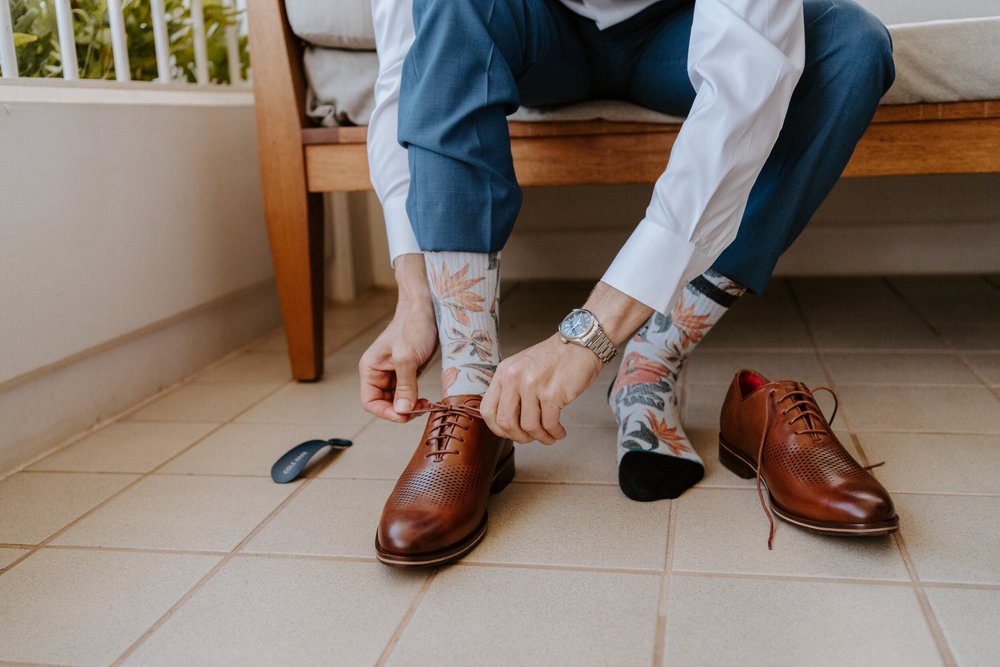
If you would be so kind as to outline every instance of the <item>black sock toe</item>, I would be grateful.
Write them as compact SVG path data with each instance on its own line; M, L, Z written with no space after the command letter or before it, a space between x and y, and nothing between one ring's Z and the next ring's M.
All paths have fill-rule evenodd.
M619 465L619 485L624 494L631 499L643 502L676 498L704 477L704 466L699 462L683 458L640 450L626 452Z

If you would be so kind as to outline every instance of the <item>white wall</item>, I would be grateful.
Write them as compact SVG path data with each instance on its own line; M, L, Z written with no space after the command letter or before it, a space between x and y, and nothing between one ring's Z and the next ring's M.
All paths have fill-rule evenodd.
M249 92L157 90L141 87L113 90L87 85L57 88L4 82L0 87L0 472L68 435L129 406L278 323L260 195L252 98ZM62 395L70 386L90 392L84 400ZM93 387L77 371L89 363ZM122 366L126 349L131 363Z

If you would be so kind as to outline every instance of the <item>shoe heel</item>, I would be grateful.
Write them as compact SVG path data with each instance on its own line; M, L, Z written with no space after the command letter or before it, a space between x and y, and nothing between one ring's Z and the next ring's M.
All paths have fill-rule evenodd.
M718 453L719 460L722 465L740 478L749 479L756 477L756 471L737 456L731 452L731 451L720 438Z
M493 482L490 490L491 494L497 494L504 490L509 483L514 479L515 471L514 450L512 449L510 453L504 461L499 464L494 476Z

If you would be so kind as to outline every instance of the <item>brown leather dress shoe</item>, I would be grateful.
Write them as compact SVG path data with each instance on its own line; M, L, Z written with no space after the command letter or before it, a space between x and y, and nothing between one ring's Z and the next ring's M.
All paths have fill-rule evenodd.
M804 384L792 381L771 382L754 371L740 370L731 384L722 408L719 457L724 466L742 478L757 478L758 495L770 522L769 549L773 542L774 524L764 502L762 483L768 492L770 508L781 519L811 531L829 535L885 535L898 531L899 520L888 492L866 469L856 462L837 439L810 391Z
M391 565L409 566L441 564L460 558L472 550L484 537L487 525L487 502L489 494L503 490L515 476L514 449L511 440L499 438L491 432L479 415L480 395L451 396L416 411L431 412L421 441L384 507L377 533L375 546L378 560Z

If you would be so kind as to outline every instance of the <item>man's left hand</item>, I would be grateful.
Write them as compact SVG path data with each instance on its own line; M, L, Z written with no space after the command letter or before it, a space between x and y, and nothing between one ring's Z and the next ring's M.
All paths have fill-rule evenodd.
M523 444L535 440L549 445L567 436L560 420L560 411L593 384L603 367L599 358L587 348L562 342L557 334L501 362L498 367L480 406L482 416L491 430L496 434Z

